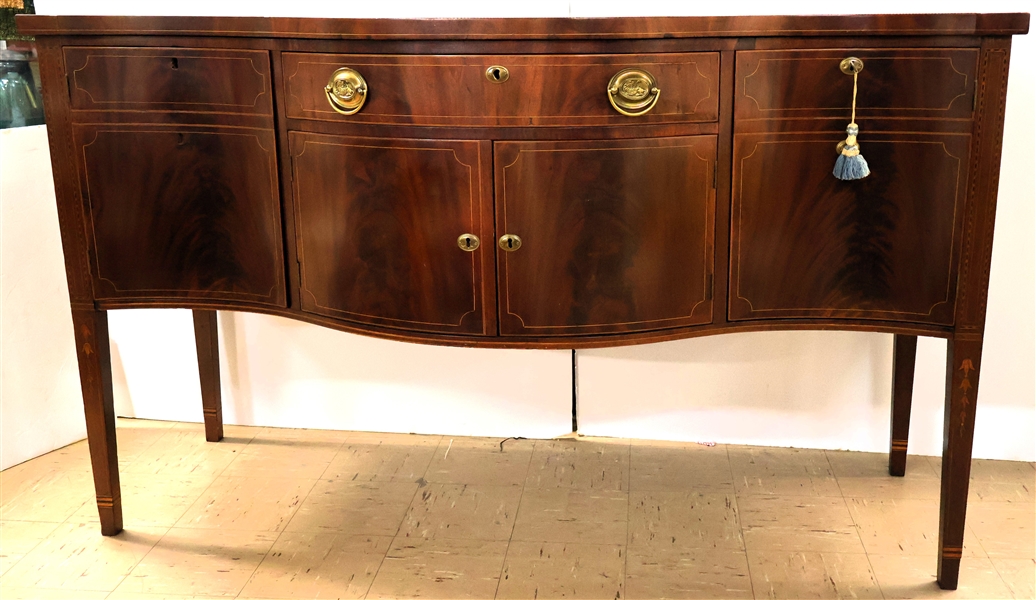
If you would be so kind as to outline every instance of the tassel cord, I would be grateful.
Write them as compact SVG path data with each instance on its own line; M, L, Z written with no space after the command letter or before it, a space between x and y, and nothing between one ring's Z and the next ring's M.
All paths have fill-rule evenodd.
M855 121L855 115L858 91L858 71L855 67L852 71L853 77L853 92L851 110L851 121L846 130L847 136L845 140L839 143L838 148L839 155L836 161L833 174L836 178L845 181L859 180L868 176L870 171L866 161L860 153L857 137L859 128Z
M858 73L854 68L853 74L854 80L852 102L851 119L851 123L855 124L855 114L857 95L858 88L857 84L858 78Z

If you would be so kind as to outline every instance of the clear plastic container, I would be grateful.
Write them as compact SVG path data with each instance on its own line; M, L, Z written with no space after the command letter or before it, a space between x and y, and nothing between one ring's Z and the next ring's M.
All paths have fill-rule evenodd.
M31 66L34 59L31 51L25 52L8 49L6 42L0 41L0 128L9 128L36 125L44 123L44 115L42 101L35 80Z

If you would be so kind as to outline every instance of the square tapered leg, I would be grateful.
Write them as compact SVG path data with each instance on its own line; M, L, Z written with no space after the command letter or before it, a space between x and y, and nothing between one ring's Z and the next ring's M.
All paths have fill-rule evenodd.
M223 426L218 348L217 321L216 310L193 310L193 317L197 351L206 437L206 441L217 442L223 438Z
M917 341L917 336L895 334L894 341L890 447L889 456L889 474L895 476L904 476L905 472L915 364Z
M980 336L973 340L951 339L948 344L946 401L945 407L939 533L938 583L942 589L956 589L962 552L972 453L982 342Z
M115 422L107 316L106 311L91 309L73 309L72 313L85 414L89 447L102 535L109 536L119 533L123 527L120 484L118 466Z

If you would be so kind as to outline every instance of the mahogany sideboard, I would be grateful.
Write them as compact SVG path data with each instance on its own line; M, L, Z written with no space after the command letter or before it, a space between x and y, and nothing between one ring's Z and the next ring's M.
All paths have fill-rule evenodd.
M1029 14L565 19L373 20L266 18L18 17L19 30L37 36L61 231L102 534L119 533L122 523L106 310L133 307L193 308L208 440L222 438L215 309L256 311L393 340L478 347L581 348L644 343L746 330L831 329L895 334L889 473L904 475L916 335L948 338L937 580L944 589L958 586L1000 162L1011 35L1028 32ZM831 174L853 100L869 177L844 182Z

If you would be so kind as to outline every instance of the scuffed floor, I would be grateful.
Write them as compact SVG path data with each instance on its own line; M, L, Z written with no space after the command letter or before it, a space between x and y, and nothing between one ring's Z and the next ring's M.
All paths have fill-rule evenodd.
M939 459L910 456L905 479L888 477L883 454L596 439L533 441L238 427L228 426L223 443L205 443L202 425L120 419L118 435L126 532L111 539L99 535L85 441L0 472L0 595L3 599L360 598L790 598L1033 598L1036 567L1036 471L1031 463L975 461L959 591L943 592L934 584L939 496Z

